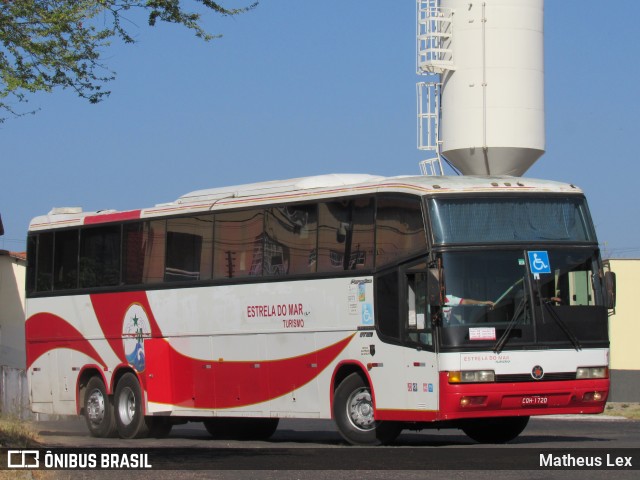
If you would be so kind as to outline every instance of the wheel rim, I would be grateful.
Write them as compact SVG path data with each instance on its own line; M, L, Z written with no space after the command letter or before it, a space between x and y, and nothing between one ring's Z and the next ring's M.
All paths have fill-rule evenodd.
M97 425L101 424L105 417L105 398L102 392L98 389L94 389L94 390L90 392L87 402L87 414L89 419L91 423Z
M367 388L363 387L352 392L346 403L347 413L347 417L353 426L360 430L368 431L375 428L374 412L371 394Z
M128 425L132 423L135 417L136 407L136 401L135 396L133 392L130 388L126 387L121 393L118 400L118 412L120 420L123 425Z

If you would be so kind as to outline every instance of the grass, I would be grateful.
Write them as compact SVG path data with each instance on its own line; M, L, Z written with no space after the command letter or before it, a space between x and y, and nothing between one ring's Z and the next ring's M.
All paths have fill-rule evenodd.
M35 448L42 447L39 437L29 422L20 420L16 418L0 416L0 448ZM0 480L51 480L57 478L58 472L35 470L28 469L23 471L11 470L0 470Z
M619 416L627 418L636 420L640 420L640 403L608 402L603 413L606 415Z
M6 448L34 448L40 446L40 442L37 434L31 427L29 423L18 419L7 417L0 417L0 446Z

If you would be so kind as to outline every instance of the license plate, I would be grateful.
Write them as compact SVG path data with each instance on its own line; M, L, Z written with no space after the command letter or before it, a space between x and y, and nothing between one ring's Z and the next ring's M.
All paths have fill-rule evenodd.
M524 407L546 407L548 404L548 397L544 396L524 396L522 398L521 405Z

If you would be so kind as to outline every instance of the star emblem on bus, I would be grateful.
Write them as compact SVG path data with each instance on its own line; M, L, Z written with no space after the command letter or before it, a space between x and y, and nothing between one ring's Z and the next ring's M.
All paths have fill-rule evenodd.
M130 306L125 315L125 319L123 323L123 339L125 354L127 361L133 368L139 372L144 371L146 362L145 362L144 339L150 336L150 328L146 313L140 304L135 303Z

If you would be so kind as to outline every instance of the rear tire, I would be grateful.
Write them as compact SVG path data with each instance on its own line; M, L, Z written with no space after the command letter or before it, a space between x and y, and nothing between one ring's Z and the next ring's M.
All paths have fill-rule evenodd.
M84 414L87 426L89 431L92 436L100 438L106 438L115 436L116 430L116 426L111 399L108 395L104 384L99 377L94 376L88 381L86 389L84 403Z
M135 375L131 373L125 373L117 383L114 398L114 407L117 430L120 437L124 439L142 438L148 435L148 427L143 414L142 393L139 383Z
M478 419L469 420L465 422L461 428L465 434L474 440L480 443L493 444L500 444L508 442L518 437L526 427L530 418L527 415L522 417L501 417Z
M279 422L279 418L255 418L233 417L217 417L215 418L205 419L203 423L209 434L215 439L250 440L267 440L274 434L277 429Z
M391 443L396 439L403 429L403 425L397 422L379 421L374 420L374 410L370 387L358 373L353 373L344 379L335 391L333 407L334 418L341 436L349 443L353 445L373 446Z

